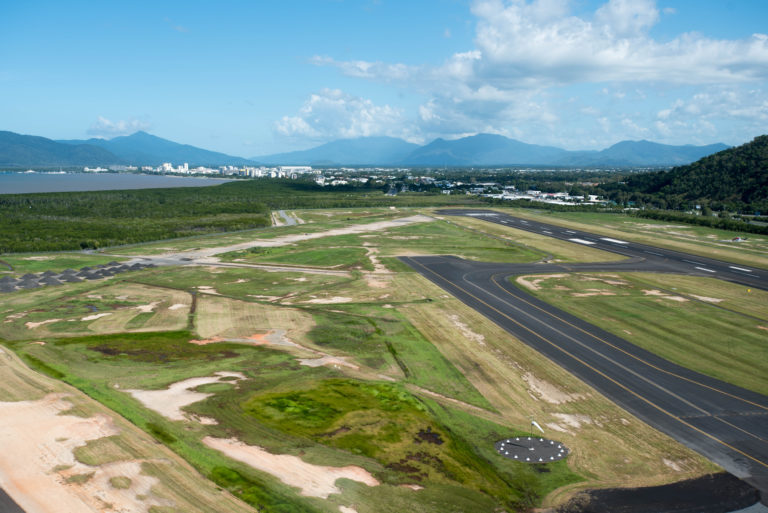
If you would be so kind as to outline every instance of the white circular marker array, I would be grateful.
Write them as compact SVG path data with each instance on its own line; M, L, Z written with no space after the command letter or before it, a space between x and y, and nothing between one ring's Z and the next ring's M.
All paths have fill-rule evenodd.
M532 463L545 463L557 461L565 458L569 453L569 449L561 443L556 441L543 438L523 436L521 437L515 437L496 442L495 447L496 451L502 456L517 461Z

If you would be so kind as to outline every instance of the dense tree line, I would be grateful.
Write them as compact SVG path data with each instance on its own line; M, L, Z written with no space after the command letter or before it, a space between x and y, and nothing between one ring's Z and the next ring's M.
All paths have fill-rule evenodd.
M476 198L411 193L393 197L371 187L355 187L323 188L309 181L281 180L242 180L211 187L2 195L0 195L0 253L90 249L219 232L260 228L270 225L269 213L271 209L372 207L379 206L421 206L478 203Z

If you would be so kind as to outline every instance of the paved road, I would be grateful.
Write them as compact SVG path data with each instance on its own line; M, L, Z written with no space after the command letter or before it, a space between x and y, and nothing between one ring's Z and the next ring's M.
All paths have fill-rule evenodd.
M603 240L600 236L539 223L527 222L501 214L489 216L480 211L440 211L449 215L474 215L486 220L525 229L561 238L593 242L590 246L623 254L629 257L626 261L591 264L497 264L472 262L453 257L404 257L400 258L432 281L501 326L517 338L551 359L644 421L664 432L761 490L765 501L768 496L768 397L694 372L669 362L622 339L535 298L511 284L507 278L512 275L548 272L590 271L651 271L713 276L766 290L765 271L624 241Z

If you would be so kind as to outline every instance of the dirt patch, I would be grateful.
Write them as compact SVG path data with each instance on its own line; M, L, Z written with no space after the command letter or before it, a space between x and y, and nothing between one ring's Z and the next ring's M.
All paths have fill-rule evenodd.
M220 295L220 293L216 291L215 287L209 286L198 286L196 287L200 292L213 295Z
M540 283L548 279L561 278L567 277L565 274L551 274L549 275L537 275L521 276L516 279L517 283L531 290L541 290Z
M346 303L352 301L351 297L334 296L329 298L317 298L306 301L306 303L321 304L325 304Z
M22 258L22 260L33 261L48 261L53 259L55 257L43 256L29 256L31 257L26 257Z
M173 311L179 309L185 308L188 305L182 304L174 304L170 306L167 309Z
M723 299L702 296L691 294L691 298L692 297L701 301L712 303L719 303L723 301Z
M364 243L363 246L365 246L367 251L367 256L374 268L374 273L389 273L388 269L382 264L378 258L379 248L369 247L369 243Z
M134 307L136 309L140 311L140 313L152 313L155 309L161 302L162 301L155 301L145 305L141 305Z
M453 324L457 327L464 337L482 346L486 345L485 344L485 339L484 335L477 333L473 331L465 324L460 321L458 315L453 314L449 316L449 318Z
M581 414L576 414L554 413L553 416L557 418L559 422L565 425L574 429L579 429L583 425L592 424L592 420L589 416Z
M125 461L94 467L77 462L72 451L92 440L117 435L119 431L107 415L97 415L87 418L63 414L73 406L66 398L66 394L50 394L44 398L36 401L0 402L0 440L14 440L3 444L3 454L0 460L0 484L27 513L90 513L104 510L105 503L112 504L112 510L128 513L145 513L153 506L173 506L173 502L153 497L151 490L158 482L155 478L141 475L141 461ZM114 476L126 476L132 480L131 486L124 489L116 489L106 484ZM91 478L79 483L69 478L91 474Z
M368 286L371 288L375 288L380 289L388 288L390 284L389 280L385 279L384 280L382 276L378 276L373 274L366 274L364 277Z
M584 394L570 394L562 391L552 384L544 380L538 378L530 372L522 376L523 379L527 384L530 390L536 396L551 404L561 404L577 400L584 399Z
M34 329L46 324L57 322L61 321L63 319L50 319L45 321L37 322L26 322L25 325L28 329Z
M768 331L768 327L760 325L758 325L757 328L759 329Z
M302 365L311 367L328 366L343 366L351 368L358 371L360 367L347 361L345 357L336 357L328 355L320 358L302 359L298 359L298 362Z
M196 345L206 345L219 342L222 342L226 339L216 336L213 337L208 339L200 339L202 340L195 339L189 340L189 343Z
M414 484L403 484L398 486L416 491L424 489L422 488L424 487Z
M316 465L307 463L297 456L272 454L260 447L247 445L236 439L221 439L208 436L203 439L204 444L223 453L231 458L244 463L256 469L273 475L289 486L300 488L301 495L325 498L332 494L337 494L342 492L335 484L337 479L344 478L360 482L369 486L377 486L381 483L364 469L356 466L336 467Z
M113 314L109 312L104 313L94 314L82 318L79 320L84 321L89 321L99 319L103 317L109 316Z
M664 299L666 299L678 302L687 302L690 300L689 299L679 296L664 296Z
M646 289L642 290L643 294L647 296L666 296L667 294L659 290L644 290Z
M681 472L682 468L675 462L671 460L664 458L662 459L663 463L668 467L677 472Z
M186 406L203 400L214 394L197 392L191 390L202 385L219 382L222 378L233 377L240 379L245 379L244 375L238 372L231 372L221 371L212 376L193 378L174 383L164 390L148 390L128 389L124 390L138 400L146 407L161 414L170 420L181 421L190 419L181 409Z
M601 291L599 292L593 292L575 293L571 293L572 298L573 297L581 297L602 296L615 296L616 294L612 292L606 291Z

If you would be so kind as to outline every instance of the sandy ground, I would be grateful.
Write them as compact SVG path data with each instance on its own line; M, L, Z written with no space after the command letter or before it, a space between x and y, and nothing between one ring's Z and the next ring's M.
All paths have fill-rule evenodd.
M174 304L168 307L168 310L172 310L171 311L183 308L185 308L189 305L182 304L176 303L178 304Z
M557 278L562 278L566 276L565 274L551 274L547 275L536 275L522 276L517 278L516 280L518 283L531 290L539 290L542 288L538 285L543 281L548 279Z
M346 361L345 357L336 357L328 355L320 358L298 359L298 362L302 365L311 367L328 366L336 367L337 366L343 366L351 368L355 370L359 370L359 366Z
M225 377L235 377L241 379L246 379L242 373L221 371L212 376L193 378L174 383L164 390L146 390L128 389L124 390L142 403L146 407L161 414L170 420L181 421L189 420L188 416L182 411L183 407L205 399L214 394L196 392L191 390L205 384L218 382Z
M527 384L534 397L538 397L551 404L562 404L570 401L579 400L584 398L584 394L571 394L564 392L552 384L544 380L538 378L530 372L523 375L523 379Z
M380 484L371 474L364 469L356 466L336 467L315 465L304 462L301 458L291 455L275 455L257 446L247 445L235 439L221 439L208 436L203 439L204 444L223 453L227 456L261 471L271 474L287 485L300 488L301 495L325 498L332 494L337 494L342 492L335 484L337 479L344 478L360 482L370 486L376 486Z
M40 326L50 323L58 322L62 320L63 319L50 319L45 321L37 322L26 322L25 325L28 329L34 329Z
M162 302L160 301L155 301L145 305L140 305L133 308L138 309L140 313L150 313L154 311L157 306Z
M320 232L287 235L270 239L255 240L228 246L208 248L169 254L163 256L181 255L194 259L202 259L224 253L239 251L256 247L273 247L282 246L302 241L334 236L380 231L416 223L431 222L433 218L423 215L415 215L407 217L365 224L352 225Z
M72 406L63 394L50 394L44 398L36 401L0 402L0 445L2 452L0 459L0 486L28 513L88 513L106 511L106 504L112 504L112 511L127 513L145 513L153 506L169 506L173 503L152 497L151 488L158 482L155 478L141 475L141 461L124 461L98 467L87 466L77 461L72 453L75 448L85 445L88 441L118 434L118 430L107 415L98 415L88 418L64 414ZM116 489L108 484L110 477L128 477L132 485L125 489ZM83 483L66 483L69 477L92 473L92 477Z
M351 297L334 296L330 298L317 298L306 301L306 303L321 304L329 304L344 303L352 301Z
M483 335L476 333L470 329L467 325L461 322L458 315L453 314L448 317L454 325L458 328L464 337L482 346L485 345L485 338Z
M84 317L79 320L83 321L87 321L99 319L113 314L108 312L107 313L103 313L95 314Z

